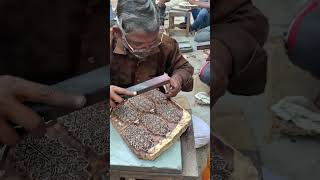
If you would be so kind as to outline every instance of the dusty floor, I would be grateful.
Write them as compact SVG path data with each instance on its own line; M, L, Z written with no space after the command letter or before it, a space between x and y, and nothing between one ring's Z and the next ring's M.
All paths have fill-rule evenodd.
M270 73L276 73L280 76L278 80L274 75L274 79L268 79L267 92L261 96L248 97L234 96L227 94L220 100L217 108L219 111L219 106L228 107L233 107L228 111L232 113L233 109L240 109L244 114L245 120L249 123L255 137L256 143L260 152L261 158L265 172L264 180L275 180L275 177L267 177L267 171L280 178L278 180L320 180L320 143L319 139L303 138L294 138L295 141L287 137L277 138L272 141L267 141L267 137L270 135L271 117L268 104L271 98L270 94L276 94L281 92L281 96L292 95L303 95L313 97L312 93L315 92L314 88L319 90L319 83L315 83L307 72L302 71L298 68L291 65L286 56L284 50L279 53L277 37L282 39L282 35L286 32L295 13L302 7L306 0L284 0L280 1L274 0L253 0L257 7L269 18L270 26L270 37L266 47L269 54L269 61L274 62L269 64ZM271 81L275 82L284 79L285 75L288 78L283 81L281 87L274 87L270 85Z

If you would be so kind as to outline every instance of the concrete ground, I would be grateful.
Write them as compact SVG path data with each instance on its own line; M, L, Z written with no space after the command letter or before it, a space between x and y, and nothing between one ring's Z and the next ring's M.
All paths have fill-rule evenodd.
M284 50L278 50L279 41L275 42L272 40L279 38L287 32L291 20L299 9L303 6L306 0L280 0L254 0L255 5L269 18L270 26L270 37L266 47L269 54L269 61L273 62L269 64L269 73L274 73L280 76L277 78L274 74L273 79L268 79L267 91L264 95L249 97L235 96L228 94L221 98L216 109L219 109L219 106L232 107L243 111L246 120L250 125L253 131L260 154L264 170L266 170L270 173L277 176L282 180L320 180L320 143L319 139L309 138L294 138L284 137L276 138L270 141L267 140L269 135L273 117L269 109L270 98L279 94L283 96L302 95L312 98L315 91L312 88L318 85L317 90L319 90L319 83L315 83L308 73L303 71L296 67L292 66L285 55ZM278 83L283 86L275 87L269 84L278 81L283 81ZM264 180L275 180L275 177L271 178L265 175L269 174L265 172ZM283 82L284 77L288 77ZM232 109L229 109L230 113L232 113Z

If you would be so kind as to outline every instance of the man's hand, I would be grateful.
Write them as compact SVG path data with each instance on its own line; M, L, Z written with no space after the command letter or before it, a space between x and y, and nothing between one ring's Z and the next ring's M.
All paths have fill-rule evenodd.
M166 87L167 91L168 91L166 95L168 98L173 97L174 97L181 91L182 85L182 78L178 75L173 75L170 79L170 84L167 84Z
M122 103L124 99L119 95L127 95L132 96L136 95L136 92L132 92L127 90L127 89L122 88L112 85L110 85L110 105L112 108L116 107L116 103Z
M43 129L41 117L31 109L23 104L23 102L30 102L41 103L59 107L72 108L81 108L86 102L85 96L80 96L68 94L54 90L47 86L25 80L20 78L9 76L0 76L0 142L11 145L16 144L19 139L19 136L13 128L9 126L8 122L10 121L16 124L20 125L30 132L37 132Z

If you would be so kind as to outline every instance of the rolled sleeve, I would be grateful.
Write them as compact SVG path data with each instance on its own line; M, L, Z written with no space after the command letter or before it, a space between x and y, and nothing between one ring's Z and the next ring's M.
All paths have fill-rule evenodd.
M179 75L181 77L182 81L182 91L192 91L193 89L193 77L194 69L192 65L183 57L179 50L178 44L175 40L174 45L174 49L168 58L171 59L168 69L168 74L171 76L175 75Z

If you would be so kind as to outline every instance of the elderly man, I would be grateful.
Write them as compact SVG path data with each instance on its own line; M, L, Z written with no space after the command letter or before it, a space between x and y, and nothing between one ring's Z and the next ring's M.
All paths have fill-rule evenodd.
M153 0L119 0L117 6L117 11L118 25L112 28L110 35L111 59L110 57L111 73L110 100L111 107L115 107L119 103L123 101L120 95L134 95L134 92L128 92L125 88L150 79L155 76L159 76L166 73L171 77L170 82L170 86L166 95L168 98L176 96L181 91L191 91L193 88L193 76L194 69L185 58L180 54L177 42L173 39L159 32L159 28L161 23L157 6ZM209 137L209 126L204 131L199 133L198 139L206 137L207 140L204 144L208 143Z
M169 91L167 95L169 97L175 96L180 90L191 91L193 87L193 79L192 77L194 69L185 58L180 54L177 42L173 39L159 32L160 22L159 14L155 3L151 0L143 0L145 1L143 5L136 0L131 0L127 1L119 0L117 6L118 26L112 28L110 33L111 61L111 76L110 99L110 105L114 107L114 106L124 100L119 96L122 94L133 95L132 93L128 93L124 88L128 87L133 85L150 79L153 77L167 73L171 78Z

